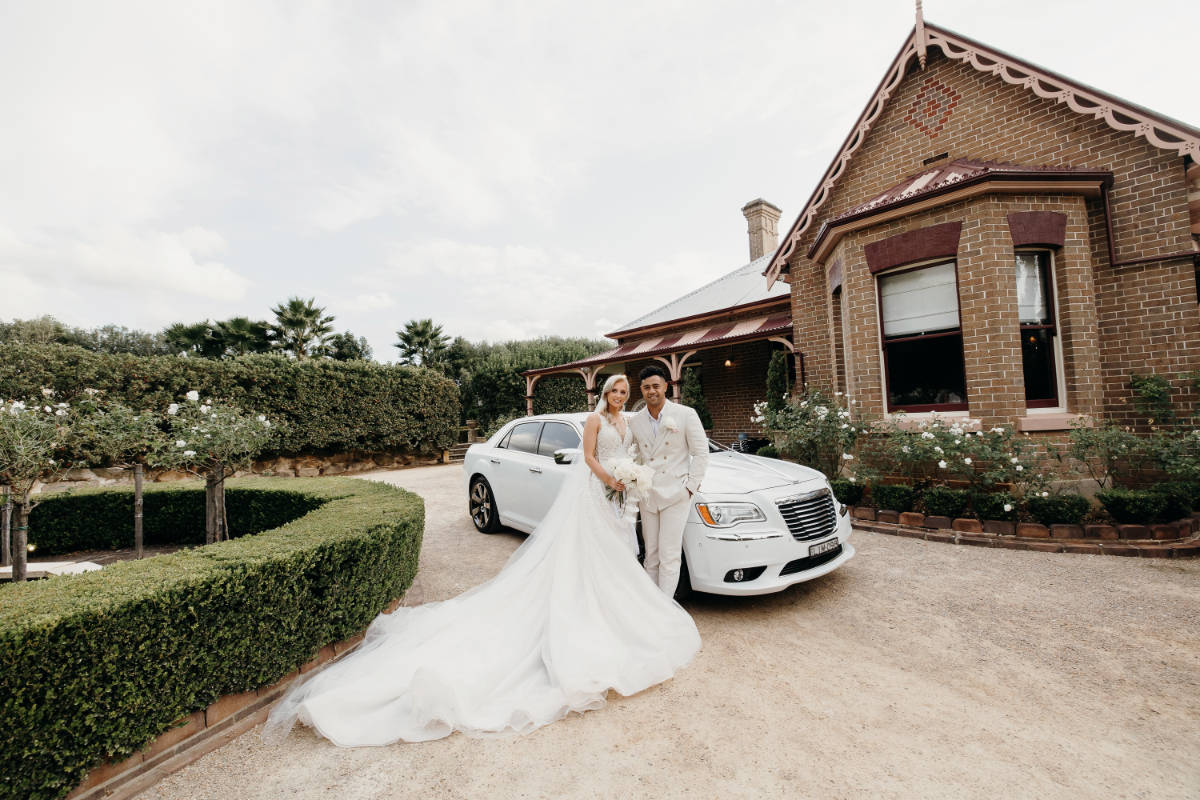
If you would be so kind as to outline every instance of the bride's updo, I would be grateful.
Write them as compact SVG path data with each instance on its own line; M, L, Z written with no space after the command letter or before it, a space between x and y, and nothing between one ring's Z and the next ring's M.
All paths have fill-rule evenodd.
M629 388L630 384L628 378L623 374L616 374L609 377L605 382L600 393L599 400L595 410L605 417L609 417L608 404L608 395L616 384L623 381Z

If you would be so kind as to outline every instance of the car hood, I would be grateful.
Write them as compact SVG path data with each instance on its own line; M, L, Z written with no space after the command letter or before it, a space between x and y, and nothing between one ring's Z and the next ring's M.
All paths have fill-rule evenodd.
M824 474L811 468L780 460L729 452L710 453L708 469L700 487L700 491L718 494L739 494L793 484L814 481L824 481Z

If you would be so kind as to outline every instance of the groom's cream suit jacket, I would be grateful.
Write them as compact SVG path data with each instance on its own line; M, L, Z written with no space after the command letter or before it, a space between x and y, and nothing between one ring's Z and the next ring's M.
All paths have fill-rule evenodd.
M667 400L660 414L658 432L656 437L648 410L644 408L632 417L633 455L638 462L652 467L655 472L650 493L639 504L645 511L656 511L688 499L689 493L698 491L708 465L708 440L697 414L692 408Z

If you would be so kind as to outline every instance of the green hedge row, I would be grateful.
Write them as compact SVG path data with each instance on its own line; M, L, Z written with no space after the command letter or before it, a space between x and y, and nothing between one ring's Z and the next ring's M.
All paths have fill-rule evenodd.
M35 546L38 557L91 549L107 550L133 547L133 492L101 489L83 489L44 497L30 516L29 542ZM145 546L175 544L200 545L204 543L204 495L195 482L182 485L146 486L143 497L143 533ZM230 538L254 534L280 526L319 507L323 501L317 497L298 492L240 486L233 484L226 491Z
M417 568L425 511L420 497L385 485L348 479L257 479L234 481L232 487L303 495L298 505L321 503L303 517L261 534L138 561L123 562L94 573L0 586L0 747L4 769L0 798L56 798L64 796L101 762L122 760L145 746L182 716L204 708L222 696L274 683L314 657L322 646L353 636L410 586Z
M164 409L192 389L205 397L224 398L283 423L279 452L288 454L343 451L436 450L455 442L460 413L458 389L455 382L432 370L359 361L342 362L325 359L298 361L275 355L252 355L227 360L97 353L69 345L5 344L0 350L0 397L16 398L37 397L43 387L56 389L60 399L72 400L86 388L94 388L137 409Z

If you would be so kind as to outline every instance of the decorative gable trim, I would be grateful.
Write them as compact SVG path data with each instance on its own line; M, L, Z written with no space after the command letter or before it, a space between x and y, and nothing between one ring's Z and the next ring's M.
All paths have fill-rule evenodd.
M916 59L923 63L925 48L935 45L949 58L969 65L978 71L998 76L1007 83L1022 86L1043 98L1067 105L1073 112L1100 120L1115 130L1133 133L1159 148L1200 161L1200 130L1086 86L947 30L925 22L919 17L917 26L909 36L806 205L781 242L764 273L770 288L785 269L801 236L810 228L818 210L830 196L854 154L866 139L873 125Z

